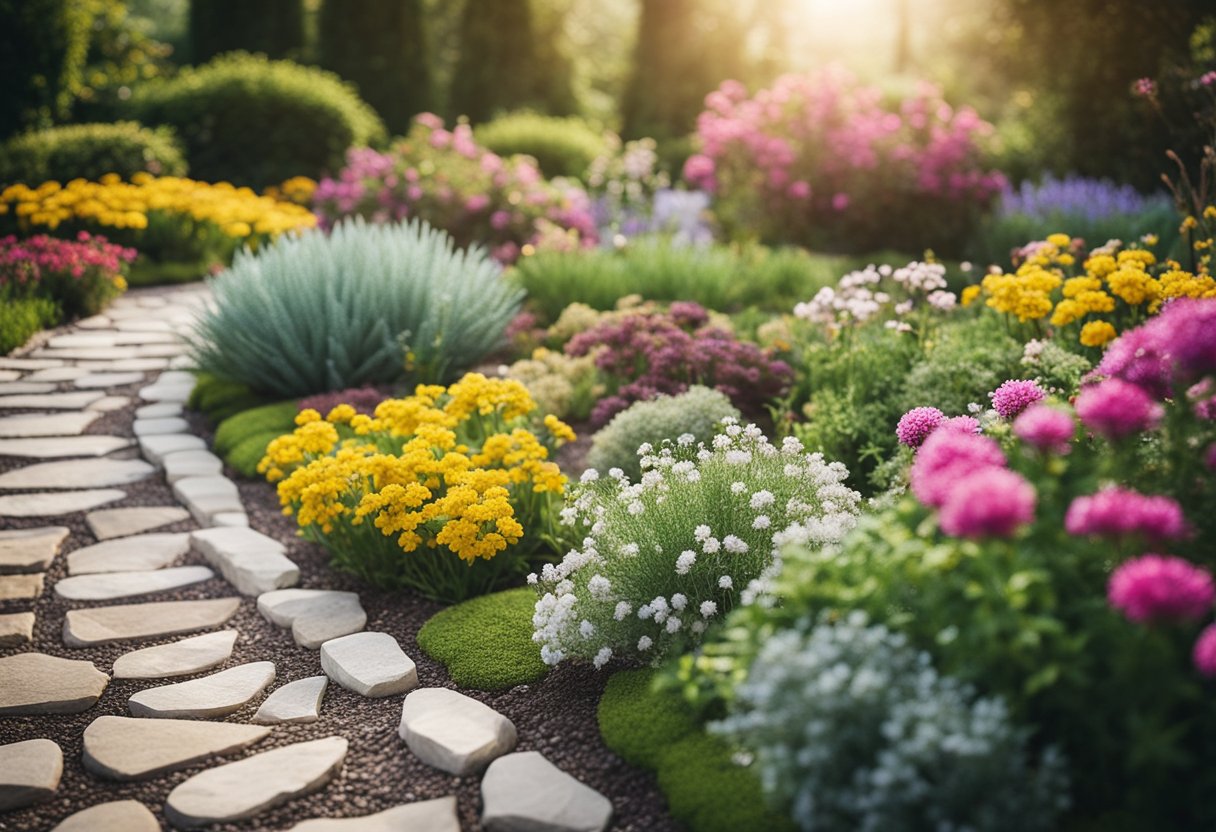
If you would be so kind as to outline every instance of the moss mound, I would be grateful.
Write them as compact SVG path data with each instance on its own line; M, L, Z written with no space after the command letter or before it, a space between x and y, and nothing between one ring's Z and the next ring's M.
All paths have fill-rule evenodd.
M540 658L539 648L532 640L532 617L537 596L530 588L519 588L475 598L444 610L429 619L419 632L417 638L419 645L428 655L444 664L453 680L462 687L489 691L500 690L540 680L549 671Z

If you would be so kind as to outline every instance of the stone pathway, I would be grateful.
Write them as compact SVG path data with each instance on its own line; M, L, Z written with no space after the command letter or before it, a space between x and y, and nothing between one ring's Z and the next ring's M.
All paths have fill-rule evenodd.
M480 827L489 830L604 830L611 823L612 803L532 750L514 754L519 735L512 721L479 700L443 687L419 687L418 667L391 632L366 631L369 616L356 592L305 587L284 542L250 528L240 492L182 410L195 382L176 333L186 328L206 293L195 286L166 292L130 293L102 314L51 337L24 356L0 357L0 737L21 736L0 742L0 828L52 828L63 830L155 830L166 819L173 827L267 828L258 820L285 803L307 803L319 817L294 823L303 832L413 828L447 832L461 829L457 798L418 799L407 782L399 784L400 805L376 812L323 798L334 782L367 776L344 765L353 743L389 744L439 771L481 783ZM334 712L351 695L400 716L398 732L373 735ZM88 774L85 803L60 787L66 753ZM286 657L298 669L301 655L313 672L282 677L278 663ZM137 792L123 787L132 781L149 784Z

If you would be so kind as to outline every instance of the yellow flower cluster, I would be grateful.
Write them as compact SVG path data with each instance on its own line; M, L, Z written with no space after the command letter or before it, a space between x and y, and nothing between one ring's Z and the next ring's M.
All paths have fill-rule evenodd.
M308 209L296 204L258 195L249 188L239 188L225 182L210 184L180 177L157 177L141 172L125 182L116 174L108 174L96 182L76 178L64 184L50 180L34 188L19 183L0 192L0 214L12 213L25 225L53 230L64 223L81 223L108 228L143 230L159 215L215 225L227 236L243 240L256 235L271 238L280 234L314 227L317 219Z
M311 204L313 196L318 184L315 180L305 176L297 176L289 179L276 186L270 186L263 190L264 195L273 199L293 203L298 205L307 206Z

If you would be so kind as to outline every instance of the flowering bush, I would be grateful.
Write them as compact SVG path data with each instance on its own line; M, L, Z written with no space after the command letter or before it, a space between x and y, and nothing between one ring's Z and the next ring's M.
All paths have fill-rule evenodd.
M486 591L522 565L522 557L544 545L555 546L552 526L566 480L548 456L559 444L575 439L571 429L551 415L543 418L526 389L516 381L493 380L472 372L449 387L419 385L412 397L382 401L371 417L339 404L323 419L313 409L300 412L295 432L272 441L257 469L278 486L278 494L286 512L295 516L306 537L327 546L337 566L381 586L408 587L438 600L455 601Z
M738 687L734 713L710 727L754 752L764 788L806 832L914 829L1049 830L1067 802L1064 768L1054 748L1034 760L1027 746L1030 732L1016 727L1004 700L978 697L972 687L936 673L929 655L912 647L904 635L868 623L865 613L854 613L837 623L804 621L767 639L752 663L745 681Z
M888 265L874 266L848 273L840 279L836 287L822 287L809 302L796 304L794 314L797 318L821 325L833 331L843 327L860 325L873 320L882 321L885 327L907 332L918 331L923 335L934 310L945 313L957 306L957 295L947 290L946 267L938 263L913 261L897 270ZM915 328L908 319L919 321Z
M833 68L814 75L786 75L751 97L741 83L729 80L706 98L706 109L698 118L700 153L689 158L683 170L687 182L715 193L717 217L732 235L758 232L765 240L846 246L865 252L885 248L919 250L928 245L938 250L957 249L974 221L1005 183L1001 174L984 169L981 146L994 130L970 109L950 107L935 87L925 84L894 107L885 106L880 90L860 85L845 70Z
M462 247L476 244L486 247L499 262L513 263L520 254L547 247L572 248L595 244L595 228L585 193L574 182L544 180L533 161L524 157L503 158L477 145L470 127L463 121L448 131L439 117L425 113L415 117L410 133L384 154L368 148L350 148L346 166L336 178L321 179L314 194L315 208L323 225L329 226L341 218L356 215L375 222L388 222L415 216L451 234Z
M80 231L75 240L63 240L40 234L21 241L13 235L0 237L0 296L7 300L40 297L55 300L66 317L95 315L107 302L126 290L125 272L127 267L137 256L134 250L109 243L105 238Z
M538 347L532 353L531 357L517 361L504 369L503 376L523 382L544 412L551 413L563 419L570 418L581 421L587 419L598 396L604 393L605 387L599 380L593 356L572 357L558 351Z
M685 435L659 449L645 444L638 449L643 476L634 484L617 468L601 479L592 468L573 491L561 518L586 538L560 562L528 577L538 588L534 635L546 663L556 664L566 658L583 658L601 668L613 655L652 658L699 639L709 626L719 620L773 564L776 548L791 541L819 545L837 540L854 524L860 496L842 484L848 473L839 463L826 464L821 455L807 455L796 440L789 440L779 449L771 445L757 427L729 421L709 447Z

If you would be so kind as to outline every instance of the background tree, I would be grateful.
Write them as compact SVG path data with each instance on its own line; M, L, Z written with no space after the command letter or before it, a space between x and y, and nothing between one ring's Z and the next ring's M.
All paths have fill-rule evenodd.
M86 6L74 0L0 0L0 32L4 33L4 47L0 54L0 138L10 136L28 127L46 126L68 116L74 94L79 86L89 44L90 15Z
M537 103L537 80L545 69L539 64L532 12L529 0L466 0L458 30L459 55L452 79L448 107L450 114L467 116L474 122L487 120L499 111L523 108Z
M263 53L272 58L300 58L304 43L304 12L301 0L191 0L189 24L191 63L201 64L220 53L237 50Z

